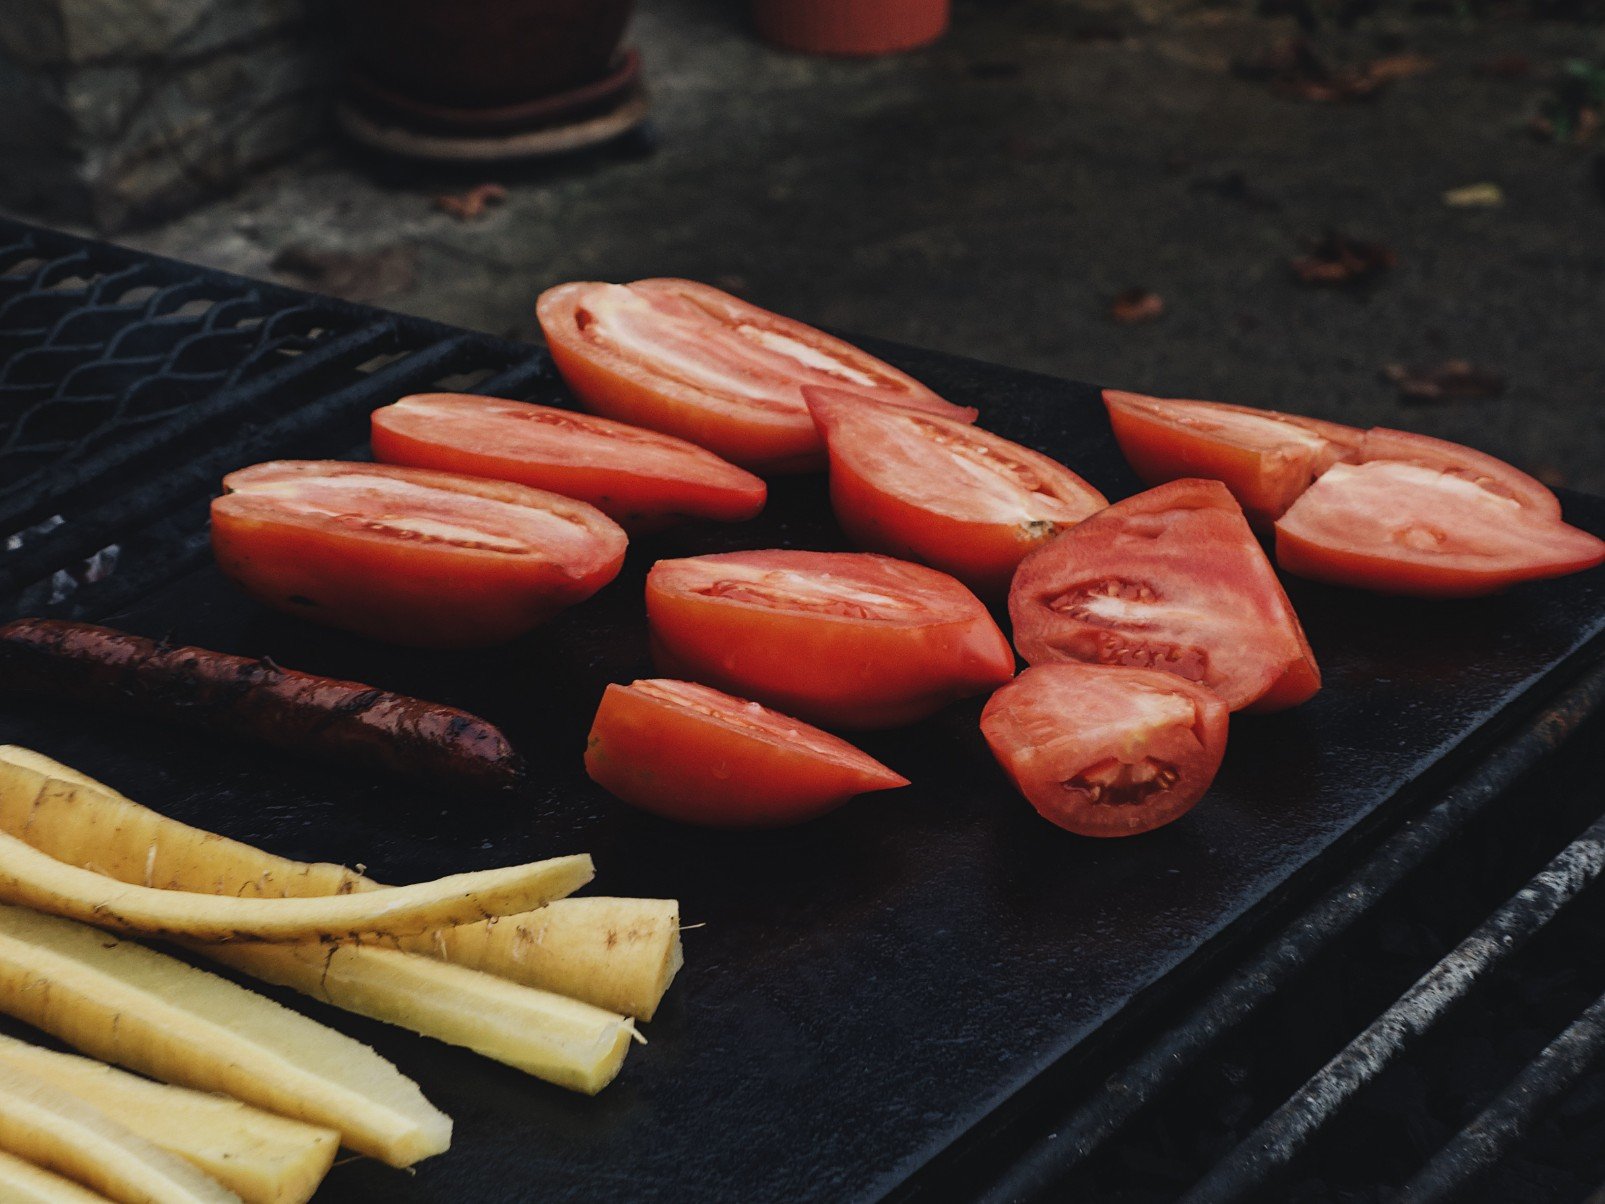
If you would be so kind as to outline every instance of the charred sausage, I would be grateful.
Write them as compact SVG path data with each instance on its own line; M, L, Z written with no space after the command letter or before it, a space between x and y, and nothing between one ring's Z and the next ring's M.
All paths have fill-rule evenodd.
M468 712L368 686L287 670L266 659L252 659L191 647L174 647L110 628L59 620L19 619L0 628L0 692L82 703L249 739L288 751L411 777L422 776L439 785L507 790L521 778L521 761L499 728Z

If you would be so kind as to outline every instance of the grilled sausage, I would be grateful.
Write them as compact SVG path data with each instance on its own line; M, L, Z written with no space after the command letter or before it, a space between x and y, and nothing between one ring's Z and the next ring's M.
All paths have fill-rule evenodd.
M135 635L87 623L24 618L0 627L0 692L82 703L249 739L288 751L458 787L505 790L519 782L522 762L496 726L468 712L367 686L283 669L269 660L250 659L191 647L172 647Z

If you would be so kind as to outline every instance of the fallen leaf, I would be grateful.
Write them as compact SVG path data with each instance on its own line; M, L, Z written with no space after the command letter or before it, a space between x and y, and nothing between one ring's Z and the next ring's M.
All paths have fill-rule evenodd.
M1442 194L1443 201L1447 206L1461 208L1498 207L1503 205L1505 197L1499 185L1492 183L1476 183L1448 190Z
M1580 144L1590 141L1598 130L1605 112L1605 65L1593 64L1583 60L1571 60L1552 83L1550 92L1528 125L1536 135L1550 141Z
M1312 242L1309 255L1295 258L1289 264L1299 281L1308 285L1334 287L1354 287L1373 283L1397 264L1397 254L1384 244L1357 240L1332 230L1320 239Z
M471 221L480 217L489 207L503 203L507 196L507 189L500 184L488 182L476 186L460 194L444 194L434 197L434 207L462 221Z
M270 263L271 270L294 278L304 286L348 300L370 301L408 290L416 283L417 248L409 243L395 243L365 251L345 251L298 243L283 247Z
M1134 287L1119 294L1111 300L1108 310L1109 316L1113 321L1123 324L1138 324L1151 322L1162 316L1165 311L1165 302L1159 294L1139 287Z
M1395 364L1386 365L1382 371L1383 378L1396 385L1402 400L1414 402L1432 402L1491 399L1503 394L1506 383L1503 374L1476 366L1465 360L1451 360L1431 368L1413 368Z
M1436 65L1435 60L1415 53L1400 53L1357 65L1333 65L1322 56L1307 37L1295 37L1275 47L1262 58L1235 62L1232 71L1241 78L1263 82L1278 95L1318 103L1371 100L1390 82L1431 71Z

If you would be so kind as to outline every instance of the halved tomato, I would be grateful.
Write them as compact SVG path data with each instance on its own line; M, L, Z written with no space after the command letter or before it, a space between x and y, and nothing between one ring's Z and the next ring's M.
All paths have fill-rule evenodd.
M225 494L211 503L212 545L220 570L258 599L289 614L380 639L421 647L460 648L495 645L523 634L552 614L593 594L618 574L628 539L618 526L590 505L524 486L405 467L323 461L277 461L238 470L223 479Z
M684 517L740 522L761 512L768 489L759 478L684 440L584 413L490 397L439 393L409 396L373 412L371 437L374 454L380 461L516 482L590 503L632 532L653 531Z
M979 600L955 579L929 568L873 554L774 550L729 553L658 562L647 577L646 600L656 662L665 673L699 680L831 727L870 728L897 726L923 718L953 700L993 688L1012 677L1015 659L1005 637Z
M1552 491L1541 482L1500 459L1466 446L1428 436L1378 427L1366 431L1356 461L1365 462L1384 460L1413 464L1463 479L1487 492L1512 499L1534 512L1556 518L1561 516L1561 505Z
M1335 462L1356 458L1363 433L1359 429L1319 420L1248 407L1200 401L1161 399L1108 389L1103 397L1116 438L1133 471L1149 486L1182 478L1199 477L1222 481L1235 496L1252 522L1265 527L1283 512L1312 481Z
M1030 664L1065 661L1159 669L1205 685L1223 697L1231 709L1277 710L1300 703L1317 692L1321 680L1312 652L1286 594L1231 494L1216 481L1180 480L1133 496L1091 517L1026 558L1015 577L1009 604L1018 651Z
M1121 837L1150 831L1180 818L1200 800L1216 776L1226 746L1229 711L1224 701L1209 689L1156 670L1076 664L1047 664L1029 668L994 694L983 711L980 727L995 757L1018 788L1044 818L1072 832L1090 837Z
M694 683L663 678L607 687L591 730L584 761L590 778L624 801L669 819L715 827L774 827L806 821L835 809L856 795L908 785L908 780L837 737L755 703Z
M825 449L799 391L808 384L831 386L969 421L976 412L949 404L912 378L843 341L702 284L678 279L651 279L624 285L588 282L570 283L548 290L538 300L537 315L555 363L573 392L587 407L603 415L690 440L739 465L771 474L822 469Z
M852 540L863 547L917 560L950 573L981 594L1001 596L1008 588L1015 568L1028 552L1108 504L1105 498L1072 471L1046 456L978 428L906 407L871 402L839 390L808 387L802 390L829 451L831 496L837 519Z
M1468 475L1458 466L1438 467L1426 462L1380 459L1353 465L1336 465L1320 478L1276 524L1276 555L1281 567L1300 576L1387 593L1435 597L1469 597L1497 592L1522 581L1563 575L1605 563L1605 542L1562 521L1539 501L1513 496L1507 477Z

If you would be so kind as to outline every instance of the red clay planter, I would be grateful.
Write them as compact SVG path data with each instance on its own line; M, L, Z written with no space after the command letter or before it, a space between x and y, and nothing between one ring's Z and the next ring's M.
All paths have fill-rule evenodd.
M761 37L779 47L804 53L846 56L871 56L912 49L935 41L947 28L951 0L754 0L754 18Z

